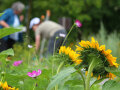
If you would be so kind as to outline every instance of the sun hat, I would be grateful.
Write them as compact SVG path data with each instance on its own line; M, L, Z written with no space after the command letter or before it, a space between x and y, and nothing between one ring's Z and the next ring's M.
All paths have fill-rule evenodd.
M37 17L33 18L30 22L30 28L29 26L30 30L33 26L33 25L41 23L40 22L40 18Z

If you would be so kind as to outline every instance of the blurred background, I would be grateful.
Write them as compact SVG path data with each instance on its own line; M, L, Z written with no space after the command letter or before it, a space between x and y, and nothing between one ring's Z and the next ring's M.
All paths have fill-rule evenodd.
M120 45L119 40L120 34L119 36L120 24L119 26L120 18L120 0L19 0L20 2L24 3L26 7L23 13L23 14L25 18L23 22L22 23L23 25L28 27L29 26L29 22L33 17L37 17L41 18L42 15L46 16L46 11L49 10L50 12L50 20L52 20L61 24L67 29L67 33L76 19L80 20L83 25L80 29L80 30L77 29L73 30L68 39L69 44L72 45L72 43L77 41L78 40L80 41L81 39L86 40L90 40L89 37L93 36L102 44L108 45L106 46L111 49L112 49L115 56L119 56L119 49ZM18 0L0 0L0 12L2 12L6 9L11 7L12 4ZM34 35L32 30L28 30L30 31L26 33L29 33L30 41L34 42ZM25 36L26 38L26 34L25 32ZM114 46L112 45L115 44Z
M73 24L71 23L76 19L80 20L83 24L83 27L81 29L83 34L84 33L86 35L93 33L97 33L99 30L100 26L100 22L102 21L108 33L109 33L115 30L119 31L120 27L119 23L120 21L120 16L119 18L120 12L120 0L19 0L20 1L26 5L26 9L24 11L25 19L24 24L26 24L27 20L26 21L28 14L27 12L29 8L31 9L30 14L31 14L30 18L35 17L41 17L41 15L46 15L46 10L50 10L51 12L51 14L50 19L56 21L56 22L60 22L60 18L61 18L65 17L68 21L68 23ZM18 0L0 0L0 12L1 12L6 9L11 7L12 3L13 3Z

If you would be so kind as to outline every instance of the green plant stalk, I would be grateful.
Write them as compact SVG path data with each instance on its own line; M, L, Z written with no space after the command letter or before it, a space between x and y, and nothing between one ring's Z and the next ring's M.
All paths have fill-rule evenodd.
M91 74L93 70L93 69L95 66L95 61L96 61L94 57L90 64L88 69L88 73L85 81L85 90L90 90L90 82Z
M54 67L54 58L52 61L52 75L53 77Z
M64 62L61 62L59 66L58 67L56 75L57 74L61 71L60 70L64 64ZM55 88L55 90L58 90L58 85L56 85Z
M52 75L53 77L54 69L54 58L52 61ZM53 57L55 53L55 50L56 38L55 39L53 52Z
M37 63L39 63L39 60L35 52L35 56L37 59ZM41 60L40 61L41 63Z
M71 28L64 40L62 44L62 46L63 46L65 42L72 30L75 25L75 23L74 23Z
M55 53L55 51L56 39L58 38L55 38L54 46L53 53L53 57Z
M28 61L28 65L29 65L30 53L30 49L29 51Z
M81 76L83 80L84 86L85 89L85 79L81 71L76 69L77 71Z
M4 76L2 76L1 81L2 83L4 80Z
M3 82L5 78L5 74L7 71L7 62L5 62L4 66L3 64L4 68L3 73L2 72L1 82Z
M35 90L36 84L36 82L33 88L33 90Z

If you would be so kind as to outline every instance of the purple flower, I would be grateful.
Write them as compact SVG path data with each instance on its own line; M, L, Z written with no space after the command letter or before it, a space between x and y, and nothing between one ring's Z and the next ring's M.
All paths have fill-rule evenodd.
M82 27L82 23L78 20L76 20L75 23L77 27Z
M15 61L13 64L13 66L18 66L24 61L20 60L19 61Z
M34 78L35 78L41 74L41 70L39 68L38 71L35 71L35 70L31 72L33 73L29 72L27 74L28 76Z

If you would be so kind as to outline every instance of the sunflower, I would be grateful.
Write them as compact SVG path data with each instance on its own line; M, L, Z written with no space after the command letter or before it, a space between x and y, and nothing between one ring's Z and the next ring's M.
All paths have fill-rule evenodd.
M18 89L19 88L15 89L15 87L11 88L13 87L8 86L7 82L2 83L4 82L0 82L0 88L2 88L2 90L16 90L20 90Z
M101 77L106 77L106 76L110 78L111 79L112 79L116 76L114 74L110 73L105 70L105 67L114 67L118 68L119 64L115 62L117 61L116 60L117 58L112 56L111 52L113 52L109 49L106 50L105 47L105 45L101 45L101 47L98 42L92 37L91 39L91 43L90 41L83 41L82 39L80 43L79 41L79 45L80 46L76 45L76 52L80 55L80 59L83 61L78 65L80 66L82 65L86 70L87 72L90 63L91 63L92 58L94 57L96 60L96 64L93 70L93 75L98 77L98 79L103 78Z
M81 63L82 61L83 60L77 58L81 55L79 54L78 54L69 47L61 46L59 50L59 54L64 54L68 56L69 56L69 57L71 61L68 62L73 62L77 65Z

